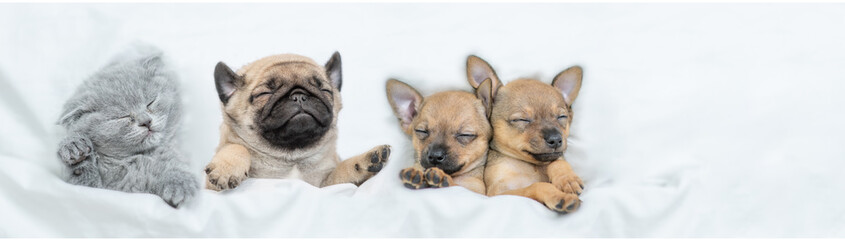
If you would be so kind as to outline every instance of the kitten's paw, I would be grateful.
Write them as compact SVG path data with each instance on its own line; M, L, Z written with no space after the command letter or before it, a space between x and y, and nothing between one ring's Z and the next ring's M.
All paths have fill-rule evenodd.
M184 173L185 175L174 176L172 180L166 180L162 188L160 197L172 207L176 208L193 199L198 191L199 185L188 173Z
M70 174L66 181L72 184L98 188L102 187L102 179L100 174L96 165L93 161L85 161L79 163L75 165L69 166Z
M249 176L249 165L245 166L241 164L233 164L232 162L222 161L213 161L205 167L206 179L206 188L212 190L219 191L236 188L237 186Z
M563 176L558 176L552 179L552 184L559 189L565 193L570 193L578 195L582 193L584 187L583 182L577 175L567 175Z
M391 152L391 148L390 145L380 145L369 151L368 156L369 162L367 167L367 171L372 173L376 173L380 171L384 166L387 162Z
M425 170L424 174L425 178L425 182L431 187L437 188L453 186L455 185L451 176L442 171L441 169L432 167Z
M400 171L400 178L404 186L410 189L420 189L425 187L425 183L423 177L423 172L415 168L407 168Z
M69 165L74 165L85 160L90 158L91 154L93 151L93 145L89 139L80 135L68 136L70 137L65 138L61 144L57 153L59 158L65 163Z
M569 213L576 210L580 206L581 202L577 195L569 193L560 193L555 196L551 197L543 203L550 209L560 213Z

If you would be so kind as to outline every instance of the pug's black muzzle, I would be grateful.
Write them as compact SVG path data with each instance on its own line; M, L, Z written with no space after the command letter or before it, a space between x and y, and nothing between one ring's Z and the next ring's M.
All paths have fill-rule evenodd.
M290 150L308 147L320 140L331 127L333 116L332 103L328 98L317 95L302 88L294 88L283 94L281 90L273 94L256 118L257 123L262 137L274 146Z

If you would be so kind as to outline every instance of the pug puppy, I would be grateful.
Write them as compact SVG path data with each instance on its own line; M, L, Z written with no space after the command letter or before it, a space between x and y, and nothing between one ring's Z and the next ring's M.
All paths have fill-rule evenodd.
M468 78L473 86L478 86L487 79L492 79L495 96L490 120L493 128L493 137L490 147L484 178L487 186L487 195L515 195L527 197L543 203L550 209L558 212L567 213L573 211L579 207L581 201L578 197L583 189L583 183L563 156L566 147L572 121L572 104L579 92L582 78L582 69L577 66L571 67L558 74L550 84L531 79L517 79L503 86L490 65L480 57L470 56L467 61Z
M412 138L415 159L413 167L400 170L400 178L406 187L413 189L461 186L480 194L485 194L486 190L483 178L489 140L492 136L492 130L488 120L493 96L490 81L482 83L474 94L461 91L449 91L437 93L425 98L414 88L401 81L391 79L386 82L386 89L388 100L399 121L402 131Z
M360 155L341 161L336 152L337 116L342 107L340 90L342 85L341 60L339 53L335 52L327 63L323 66L306 57L292 54L284 54L265 57L243 67L236 73L221 61L217 64L214 74L224 119L220 129L220 142L215 155L205 169L207 175L206 188L219 191L236 188L246 177L265 178L297 178L316 186L326 186L341 183L351 183L359 185L381 170L390 155L390 145L378 146Z

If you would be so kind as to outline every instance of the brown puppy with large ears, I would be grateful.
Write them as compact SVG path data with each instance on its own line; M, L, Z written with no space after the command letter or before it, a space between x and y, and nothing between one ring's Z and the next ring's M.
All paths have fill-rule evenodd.
M437 93L425 98L412 87L398 80L391 79L386 82L387 97L403 131L412 138L415 160L414 166L400 171L400 178L408 188L415 189L430 187L435 188L459 185L478 193L485 194L486 189L483 179L489 141L492 136L492 130L488 120L493 96L490 81L482 83L474 94L461 91L449 91Z
M494 79L498 88L494 87L495 96L490 121L495 133L491 143L485 174L485 181L487 188L487 195L516 195L531 198L540 202L555 211L566 213L573 211L579 207L580 203L578 196L583 188L583 182L574 172L569 164L563 157L572 119L572 104L580 89L582 77L582 69L577 66L571 67L558 74L550 85L533 79L519 79L502 86L490 64L475 56L470 56L467 61L467 72L470 83L475 87L487 79Z

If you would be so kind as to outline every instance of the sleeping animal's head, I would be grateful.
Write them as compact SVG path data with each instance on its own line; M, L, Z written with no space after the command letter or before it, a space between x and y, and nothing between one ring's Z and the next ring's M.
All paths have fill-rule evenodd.
M502 85L492 67L484 60L475 56L469 56L467 64L469 82L475 87L486 79L494 79L494 89L495 95L490 121L493 128L494 135L491 142L491 148L511 157L530 163L539 165L546 164L561 158L567 147L567 139L572 121L572 104L577 96L581 86L582 76L582 69L577 66L570 67L558 74L550 84L533 79L518 79L510 82L506 85Z
M76 132L88 136L91 140L98 152L105 154L125 154L141 152L171 140L178 126L181 115L180 102L174 75L164 69L164 65L159 54L130 60L111 63L92 76L80 86L65 106L59 122L70 132Z
M386 84L387 97L403 131L411 137L414 148L415 159L425 169L437 167L450 175L459 175L468 172L485 163L488 144L493 133L487 118L489 106L492 98L489 81L474 94L469 92L459 91L450 91L440 92L424 98L417 90L405 83L391 78Z

